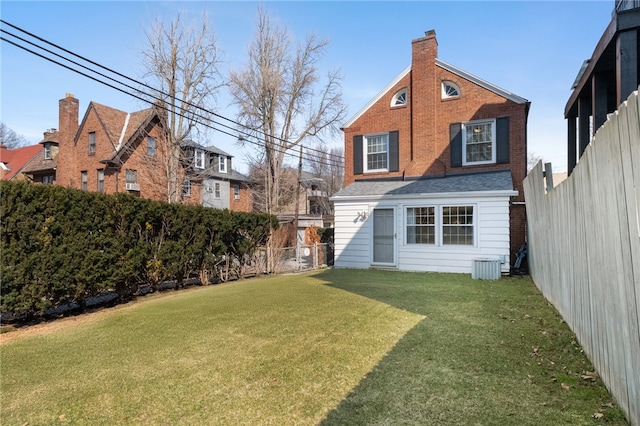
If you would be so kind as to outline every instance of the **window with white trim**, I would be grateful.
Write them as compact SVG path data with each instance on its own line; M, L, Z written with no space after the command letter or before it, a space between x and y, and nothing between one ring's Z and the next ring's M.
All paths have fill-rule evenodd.
M219 156L219 172L222 173L226 173L227 171L227 158L223 156Z
M219 182L215 182L217 183L214 183L214 197L217 198L221 198L221 186Z
M454 83L446 80L442 82L442 93L441 95L442 99L458 98L460 95L460 90L458 86Z
M47 142L48 143L44 143L44 158L45 160L49 160L52 159L52 144Z
M234 185L233 186L234 198L235 200L239 200L240 198L240 186L236 184Z
M363 152L364 156L365 171L384 171L388 170L388 150L389 146L388 142L389 138L387 133L383 134L371 135L364 136Z
M432 206L406 207L405 241L407 245L428 245L439 246L462 245L474 246L475 242L475 234L474 205L434 205Z
M406 227L406 238L407 244L435 244L436 225L435 218L435 207L432 206L428 207L413 207L407 208Z
M487 120L483 121L475 121L462 124L462 153L463 165L482 164L490 164L496 162L496 145L495 120Z
M395 93L395 94L392 99L391 103L391 107L398 106L403 106L407 104L407 90L408 89L404 88Z
M194 153L194 167L198 169L204 169L205 167L205 154L204 150L198 149L196 149Z
M473 206L442 206L442 245L474 245L474 218Z
M183 182L182 189L182 195L185 196L190 196L191 194L191 182L190 180L186 180Z

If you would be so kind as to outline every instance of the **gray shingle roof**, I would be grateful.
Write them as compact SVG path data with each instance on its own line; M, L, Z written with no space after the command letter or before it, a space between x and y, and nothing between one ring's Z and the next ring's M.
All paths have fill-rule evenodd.
M449 176L443 177L432 177L401 181L365 180L357 181L338 192L332 198L342 199L360 196L378 196L389 195L393 196L473 192L500 191L514 191L510 170L500 171Z
M252 180L245 175L235 170L231 170L227 173L222 173L211 168L200 173L208 178L216 178L222 180L249 182Z

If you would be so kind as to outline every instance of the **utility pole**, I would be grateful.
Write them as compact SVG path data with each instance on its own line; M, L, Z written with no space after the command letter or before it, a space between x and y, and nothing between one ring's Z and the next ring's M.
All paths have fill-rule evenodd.
M294 222L294 226L296 242L296 247L297 259L299 256L300 244L298 238L298 231L299 213L300 193L301 185L302 163L302 153L303 147L301 143L299 152L298 173L297 181L298 181L296 193L295 211Z

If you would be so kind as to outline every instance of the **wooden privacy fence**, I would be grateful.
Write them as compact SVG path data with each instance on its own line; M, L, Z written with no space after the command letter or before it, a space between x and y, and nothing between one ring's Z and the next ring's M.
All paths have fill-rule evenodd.
M574 332L600 375L633 426L640 424L640 121L638 92L636 90L598 131L568 179L546 193L540 162L524 181L528 227L528 260L532 278L542 293L556 308Z

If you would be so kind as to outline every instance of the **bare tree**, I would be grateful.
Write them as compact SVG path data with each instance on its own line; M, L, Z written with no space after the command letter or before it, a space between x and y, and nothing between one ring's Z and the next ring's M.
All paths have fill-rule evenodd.
M536 164L540 161L544 161L542 157L533 152L528 152L527 157L527 172L531 171Z
M309 171L319 182L318 186L324 196L318 198L318 207L323 211L333 213L333 206L329 199L333 195L343 188L344 178L344 150L340 147L334 147L329 149L326 145L320 145L315 153L317 160L309 163Z
M254 130L254 135L264 146L263 152L259 153L265 165L265 212L278 214L279 198L282 194L280 181L286 153L303 143L310 145L324 136L336 133L338 129L337 124L344 118L346 109L341 96L341 77L338 71L330 71L322 82L316 67L329 41L310 35L296 49L292 48L291 37L286 29L273 25L266 12L259 7L257 32L248 50L248 63L240 71L231 71L229 84L234 101L239 107L238 121L247 128Z
M296 193L299 187L297 171L290 167L281 167L279 178L280 186L278 201L277 205L272 206L272 211L277 211L281 213L292 213L294 206ZM249 165L249 177L253 183L251 191L252 191L254 210L266 212L268 203L268 165L264 162L251 161Z
M23 136L18 134L3 123L0 123L0 145L2 145L9 149L13 149L27 144L26 140Z
M214 35L208 28L208 20L205 12L200 23L195 22L185 25L180 14L167 24L158 19L145 33L149 44L148 49L141 52L146 72L145 77L150 86L157 88L156 99L156 106L163 115L165 137L157 143L166 143L166 159L165 166L168 202L180 202L182 197L183 168L182 149L184 143L192 139L199 123L209 124L210 111L218 89L223 86L219 69L221 53Z

